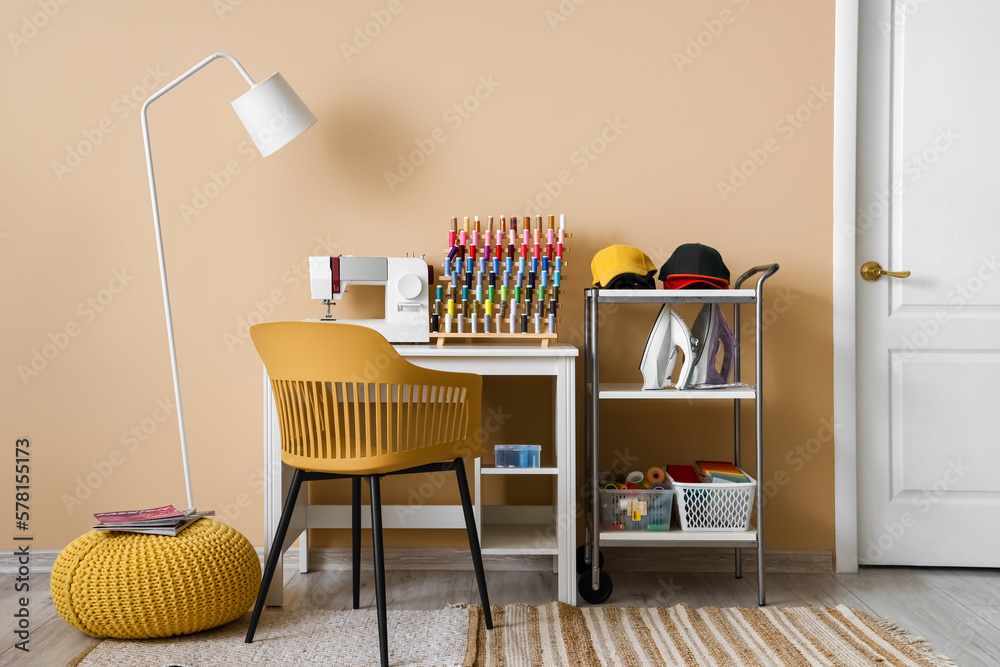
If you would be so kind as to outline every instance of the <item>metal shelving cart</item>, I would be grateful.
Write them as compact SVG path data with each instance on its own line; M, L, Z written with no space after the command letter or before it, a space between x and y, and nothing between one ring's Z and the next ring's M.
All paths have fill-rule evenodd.
M602 568L601 549L605 547L715 547L735 549L735 576L742 577L741 549L756 548L757 554L759 605L765 605L763 518L762 505L763 498L762 329L762 300L764 282L778 270L778 263L753 267L738 278L732 290L618 290L594 288L585 290L585 368L587 444L586 469L589 501L586 542L577 551L577 566L580 577L578 591L583 599L594 604L606 601L612 592L611 578ZM734 407L734 463L741 467L741 400L752 400L755 406L756 426L756 472L757 482L753 525L746 531L689 532L678 530L659 532L602 530L599 486L600 420L600 401L615 400L732 400ZM626 384L601 383L599 368L599 306L611 304L648 304L711 303L733 305L736 345L734 369L734 383L741 383L740 326L741 305L755 304L755 384L712 390L642 389L642 383ZM760 273L754 288L742 288L743 282Z

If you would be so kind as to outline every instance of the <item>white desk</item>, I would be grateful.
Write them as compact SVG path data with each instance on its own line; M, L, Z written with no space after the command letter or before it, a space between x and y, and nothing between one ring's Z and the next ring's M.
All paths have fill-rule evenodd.
M483 554L551 554L558 573L558 599L576 605L576 543L575 360L579 350L569 345L556 345L545 348L530 345L504 346L458 344L439 348L432 345L395 345L395 349L408 360L423 367L448 371L474 372L484 376L554 376L553 405L555 467L527 470L486 468L477 458L473 477L477 524ZM265 523L266 550L269 554L293 470L280 461L280 432L269 379L264 371L264 445L265 467ZM509 507L482 505L482 480L485 476L503 474L549 475L555 478L555 498L552 506ZM300 494L281 553L298 538L300 542L300 572L308 571L308 552L307 528L347 528L351 526L349 505L308 505L305 492ZM403 528L400 516L405 516L405 528L465 528L461 505L426 505L409 507L403 512L390 511L394 506L383 506L383 528ZM282 605L283 566L280 559L267 598L267 605ZM370 515L362 512L362 525L370 528Z

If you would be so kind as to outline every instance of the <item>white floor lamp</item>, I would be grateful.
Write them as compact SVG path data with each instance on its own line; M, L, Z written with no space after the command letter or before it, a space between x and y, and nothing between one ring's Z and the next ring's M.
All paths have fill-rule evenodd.
M217 58L225 58L233 64L252 87L231 104L262 155L266 157L281 148L314 124L317 119L280 74L275 73L257 85L239 62L231 56L223 53L215 53L152 95L144 104L141 111L141 117L156 239L170 353L188 507L194 507L175 344L156 189L154 177L147 118L147 110L150 104Z

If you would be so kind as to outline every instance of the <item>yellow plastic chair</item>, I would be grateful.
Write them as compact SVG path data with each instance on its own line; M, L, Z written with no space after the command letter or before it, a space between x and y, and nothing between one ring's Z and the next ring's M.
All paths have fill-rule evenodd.
M382 666L388 665L388 656L380 481L386 475L441 471L456 472L487 629L493 626L480 548L463 458L479 456L482 448L480 433L482 379L478 375L430 370L415 366L401 357L382 335L367 327L330 322L279 322L254 325L249 333L268 372L275 400L281 435L281 460L295 470L265 569L245 642L252 642L302 482L352 478L353 607L359 607L361 478L365 478L370 486L378 626Z

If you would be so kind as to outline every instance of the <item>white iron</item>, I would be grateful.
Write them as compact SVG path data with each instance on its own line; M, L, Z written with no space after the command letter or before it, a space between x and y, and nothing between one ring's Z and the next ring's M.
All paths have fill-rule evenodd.
M676 362L678 349L683 352L684 358L676 387L681 388L688 386L694 363L694 357L691 342L691 333L685 323L669 304L664 304L661 309L647 339L640 366L644 381L643 390L652 390L672 387L671 377Z
M719 305L706 303L700 311L691 329L694 366L688 387L698 389L719 388L729 383L735 355L735 337ZM722 368L716 368L717 355L720 345L723 350Z

